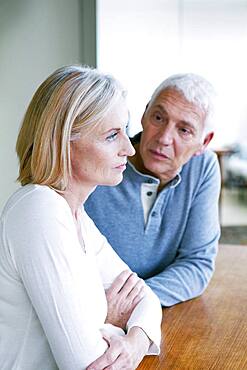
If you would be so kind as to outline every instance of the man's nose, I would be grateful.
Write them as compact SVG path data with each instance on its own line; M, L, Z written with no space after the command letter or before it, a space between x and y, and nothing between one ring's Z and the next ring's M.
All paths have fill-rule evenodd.
M171 145L173 143L174 137L174 130L171 126L167 125L164 127L160 128L160 130L158 134L158 138L157 138L159 143L163 145Z

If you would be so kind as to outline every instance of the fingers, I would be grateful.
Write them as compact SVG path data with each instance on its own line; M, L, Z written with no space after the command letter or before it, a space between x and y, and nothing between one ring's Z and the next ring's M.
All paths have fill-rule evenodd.
M106 294L107 294L107 298L110 300L117 295L121 295L123 298L127 298L130 302L136 298L137 295L139 299L139 301L144 294L144 288L145 284L143 280L138 277L137 274L132 272L128 270L125 270L119 274L110 287L107 291Z
M136 369L138 365L141 361L146 353L148 347L144 344L148 341L145 333L144 335L142 329L138 328L132 328L129 334L123 337L119 337L114 335L109 339L110 346L105 353L90 365L87 370L127 370L131 370ZM144 345L143 347L142 342Z
M105 340L108 345L108 347L110 346L110 342L111 338L110 334L103 328L101 329L100 330L100 331L104 340Z
M140 300L144 295L144 290L145 284L143 280L139 278L136 274L132 274L128 279L123 287L119 293L120 294L122 294L125 298L126 299L131 302L136 298L137 298Z
M87 370L95 370L109 368L107 367L113 364L113 362L118 358L113 355L115 354L110 354L107 352L104 354L91 364L87 368ZM108 351L110 351L109 349Z
M106 352L105 354L104 354L91 364L87 368L87 370L92 370L107 369L111 369L113 364L117 359L118 357L111 353ZM109 349L108 351L110 351Z
M126 363L126 356L122 354L110 365L103 369L106 370L124 370L122 369L129 370L133 370L133 367Z
M110 340L110 346L102 356L101 356L91 364L89 366L86 370L96 370L108 368L108 366L110 366L115 362L120 355L122 351L122 348L120 344L119 346L119 340L117 339L115 344L114 337L113 335Z
M131 275L132 274L134 274L129 270L124 270L119 274L113 282L109 289L107 289L107 292L110 299L112 295L113 296L114 296L119 293L119 292L123 287L125 283Z
M144 297L145 293L145 284L141 278L129 293L127 296L127 299L131 300L129 301L134 301L136 299L140 300L140 299Z
M139 278L136 273L134 273L132 272L126 280L119 292L120 293L121 293L125 296L127 296L132 290L136 285L140 279Z
M125 270L115 279L110 288L106 290L107 308L108 308L107 312L106 323L110 323L123 329L125 329L128 321L132 313L136 306L141 300L145 294L145 288L146 286L143 280L139 278L136 274L128 270Z

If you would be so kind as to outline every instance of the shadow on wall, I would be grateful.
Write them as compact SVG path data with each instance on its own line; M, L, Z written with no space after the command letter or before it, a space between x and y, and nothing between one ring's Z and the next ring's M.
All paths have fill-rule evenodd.
M0 3L0 48L1 46L1 41L5 36L5 34L10 34L8 33L12 31L12 29L18 27L18 19L20 19L23 13L23 15L24 15L29 4L29 1L25 0L18 1L14 0L1 0Z

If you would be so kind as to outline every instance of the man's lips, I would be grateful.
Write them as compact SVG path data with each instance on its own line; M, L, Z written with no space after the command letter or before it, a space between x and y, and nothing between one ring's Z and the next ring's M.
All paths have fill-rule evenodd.
M152 155L153 156L158 159L162 160L167 159L169 159L169 155L168 157L167 155L156 150L151 149L149 150Z

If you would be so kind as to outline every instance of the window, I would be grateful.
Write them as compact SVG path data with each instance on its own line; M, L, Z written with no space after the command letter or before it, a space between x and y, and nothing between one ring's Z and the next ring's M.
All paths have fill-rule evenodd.
M214 145L218 146L241 140L247 140L247 110L246 97L247 75L246 69L247 63L247 2L243 0L194 1L178 0L98 0L97 14L98 56L98 68L111 73L121 81L128 91L128 100L131 116L130 135L132 136L141 129L140 122L141 116L153 90L160 82L171 74L182 72L194 72L202 75L212 82L218 92L219 100L216 135Z

